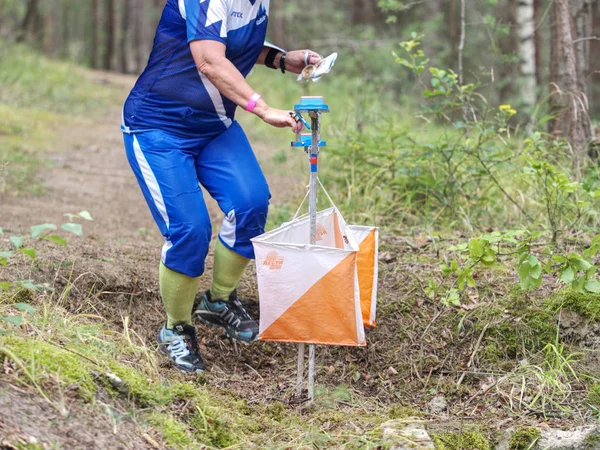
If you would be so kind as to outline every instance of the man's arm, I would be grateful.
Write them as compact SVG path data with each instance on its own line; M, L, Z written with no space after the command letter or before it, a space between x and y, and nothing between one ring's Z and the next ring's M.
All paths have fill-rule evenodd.
M274 69L281 69L281 58L284 53L285 55L285 70L297 74L301 73L305 66L309 64L314 65L318 64L322 58L318 53L305 49L286 52L282 49L267 42L265 44L258 58L256 63L259 64L265 65L268 55L272 50L276 51L272 63Z
M217 88L219 92L242 108L246 108L255 92L237 69L225 56L226 46L221 42L210 40L199 40L190 42L190 49L199 72L206 77ZM277 127L291 127L295 133L302 130L303 125L292 118L290 111L280 110L269 107L261 97L252 111L268 124Z

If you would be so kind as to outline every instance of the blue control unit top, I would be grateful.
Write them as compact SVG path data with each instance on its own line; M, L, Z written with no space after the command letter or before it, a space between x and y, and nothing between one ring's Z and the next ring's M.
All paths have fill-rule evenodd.
M323 96L304 96L300 98L300 103L295 105L294 110L297 112L305 112L316 111L329 112L330 110L328 105L324 101Z

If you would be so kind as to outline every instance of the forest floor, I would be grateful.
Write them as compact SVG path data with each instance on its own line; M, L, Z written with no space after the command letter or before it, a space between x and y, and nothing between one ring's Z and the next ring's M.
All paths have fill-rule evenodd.
M33 224L65 222L64 214L88 210L94 220L84 223L84 238L72 237L64 248L45 241L35 245L38 255L33 264L26 255L15 256L1 271L0 280L32 280L52 286L54 290L41 293L21 290L0 297L0 318L23 317L17 326L7 320L0 327L0 355L6 355L0 374L0 448L197 448L201 447L270 448L379 448L386 445L379 425L391 419L422 421L437 438L437 448L484 448L500 439L499 431L529 425L564 429L587 423L597 415L600 389L596 398L581 394L580 382L567 374L572 366L578 373L600 373L600 328L583 306L575 313L562 315L562 332L584 355L572 360L558 347L556 359L548 359L545 344L553 342L556 318L554 286L546 286L534 295L517 290L515 274L500 271L488 273L485 292L473 293L470 303L460 308L445 308L425 294L429 279L439 279L440 245L444 241L424 233L403 234L381 230L378 328L368 332L367 348L317 348L317 398L314 406L293 402L296 354L295 346L260 342L248 347L234 345L214 330L199 325L200 346L208 367L206 374L193 379L179 374L156 351L155 336L164 319L157 284L161 239L125 157L119 128L121 103L135 79L127 76L88 72L88 82L109 88L115 96L108 105L82 116L58 116L47 121L49 139L31 146L26 153L44 152L32 176L13 190L10 184L0 196L0 224L3 228L0 248L8 247L8 235L26 235ZM303 155L280 156L290 137L284 134L280 147L249 133L273 193L274 224L283 219L304 192ZM258 315L256 282L252 268L241 282L240 293L254 317ZM222 216L214 201L207 201L216 233ZM200 291L208 287L212 263L210 254ZM450 443L450 435L466 436L462 444ZM564 364L551 372L545 365L552 361Z

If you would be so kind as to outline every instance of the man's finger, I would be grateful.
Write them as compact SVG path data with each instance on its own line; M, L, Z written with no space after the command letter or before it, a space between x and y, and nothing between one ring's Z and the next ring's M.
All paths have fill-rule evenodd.
M322 58L321 56L315 53L311 53L309 59L309 64L315 65L321 62Z
M292 124L293 122L292 128L295 133L301 132L304 127L304 126L301 122L293 121Z

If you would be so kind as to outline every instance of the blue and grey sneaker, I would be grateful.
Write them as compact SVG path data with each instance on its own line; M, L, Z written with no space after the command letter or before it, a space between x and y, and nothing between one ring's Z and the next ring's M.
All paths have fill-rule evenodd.
M259 331L257 324L248 314L237 297L237 292L234 290L230 295L228 301L211 301L210 290L205 293L198 304L194 306L193 316L206 324L218 326L222 327L230 338L238 340L246 344L256 341Z
M161 350L168 355L178 369L187 373L200 373L205 370L205 366L198 349L195 326L185 324L178 324L174 325L173 329L168 329L165 324L160 331L158 337L158 342Z

